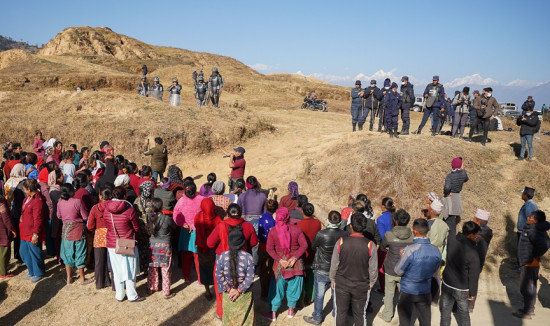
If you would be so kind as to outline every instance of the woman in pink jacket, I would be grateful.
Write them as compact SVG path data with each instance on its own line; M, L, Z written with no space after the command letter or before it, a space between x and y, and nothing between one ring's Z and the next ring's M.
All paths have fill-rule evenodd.
M180 198L175 206L173 217L176 224L182 228L178 243L178 249L181 253L182 271L185 282L190 282L190 277L191 265L194 261L196 271L200 282L200 276L197 249L195 241L196 237L196 232L194 222L194 218L201 210L201 203L204 197L197 194L197 188L194 182L187 182L184 186L185 195Z

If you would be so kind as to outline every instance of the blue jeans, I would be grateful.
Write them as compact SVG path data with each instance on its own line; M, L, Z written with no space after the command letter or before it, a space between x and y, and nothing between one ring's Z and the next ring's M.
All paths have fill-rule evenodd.
M324 299L326 290L330 288L331 282L328 273L318 272L320 271L315 270L314 273L315 290L314 305L314 311L312 317L318 322L322 322L322 312L324 303ZM334 317L334 299L333 302L333 309L332 313ZM334 290L331 289L331 294L333 298Z
M529 148L529 156L530 160L532 158L534 153L533 148L533 135L525 135L521 136L521 147L520 158L524 158L526 150L526 142Z
M42 243L39 242L37 245L33 245L30 241L21 240L19 252L21 258L27 267L28 269L28 274L32 276L42 277L45 273L45 268L44 259L42 253Z
M155 182L156 184L158 181L158 176L161 180L163 177L163 172L159 171L153 171L152 176L152 178Z

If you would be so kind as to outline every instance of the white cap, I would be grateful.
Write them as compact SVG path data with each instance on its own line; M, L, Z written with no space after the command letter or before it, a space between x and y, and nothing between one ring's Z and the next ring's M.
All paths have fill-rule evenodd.
M489 212L478 208L476 212L475 217L479 219L480 220L488 221L489 217L490 217L490 213Z

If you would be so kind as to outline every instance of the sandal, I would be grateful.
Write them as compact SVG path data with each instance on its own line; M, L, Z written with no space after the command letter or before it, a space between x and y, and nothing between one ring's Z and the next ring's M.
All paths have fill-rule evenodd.
M165 294L164 299L168 299L167 300L172 298L177 294L173 293L170 293L172 294L166 295Z
M80 285L82 285L82 286L90 284L94 282L94 279L92 278L90 279L84 279L84 281L82 281L81 280Z
M134 300L130 301L128 301L133 303L136 302L141 302L145 300L147 300L143 297L139 297L139 296Z

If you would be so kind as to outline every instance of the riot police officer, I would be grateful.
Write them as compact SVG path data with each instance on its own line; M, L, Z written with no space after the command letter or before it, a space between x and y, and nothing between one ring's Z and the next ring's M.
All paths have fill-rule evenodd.
M147 79L146 75L142 75L141 79L141 83L136 87L136 89L139 95L149 97L150 85L147 81Z
M391 80L387 77L384 81L384 87L379 91L378 98L380 102L380 107L378 111L379 119L379 121L378 132L384 132L388 131L385 120L385 97L391 90L390 86L391 84ZM382 126L384 126L384 130L382 130Z
M390 135L390 138L396 137L397 139L399 136L397 131L398 129L398 120L399 110L402 109L402 103L400 94L397 91L398 86L394 81L391 85L391 90L384 96L385 115L384 119L386 128Z
M174 78L171 86L168 87L167 90L170 91L169 104L173 106L179 106L180 104L180 94L182 87L183 86L179 85L178 80L177 78Z
M195 85L194 95L196 100L197 100L197 105L200 107L205 106L208 98L208 87L207 83L204 82L204 80L203 76L199 76L198 80Z
M410 110L415 101L414 87L409 81L408 75L401 78L402 83L400 91L401 101L401 114L402 126L401 135L408 135L410 126Z
M433 112L433 116L434 122L432 129L432 136L435 136L439 129L440 111L444 104L445 100L444 96L445 92L443 85L439 83L439 76L434 75L431 83L427 85L423 94L426 102L423 116L422 121L418 129L414 134L420 134L427 121Z
M153 81L153 85L151 85L150 89L150 93L151 97L155 98L161 101L162 101L163 93L163 85L159 83L159 79L158 77L154 77Z
M356 126L360 119L362 115L362 98L360 94L363 90L361 88L361 81L357 80L355 83L355 87L350 91L351 97L351 107L352 127L352 131L355 132L356 130ZM359 127L359 130L362 130L362 123Z
M370 86L363 89L362 96L364 100L363 102L364 110L363 115L359 123L361 124L365 123L370 113L370 122L369 131L373 131L373 126L376 114L380 104L378 98L378 94L380 90L376 85L376 80L370 80Z
M219 101L219 99L221 95L224 84L224 81L216 66L212 68L212 73L209 79L208 88L208 89L210 93L210 99L214 107L218 107Z

